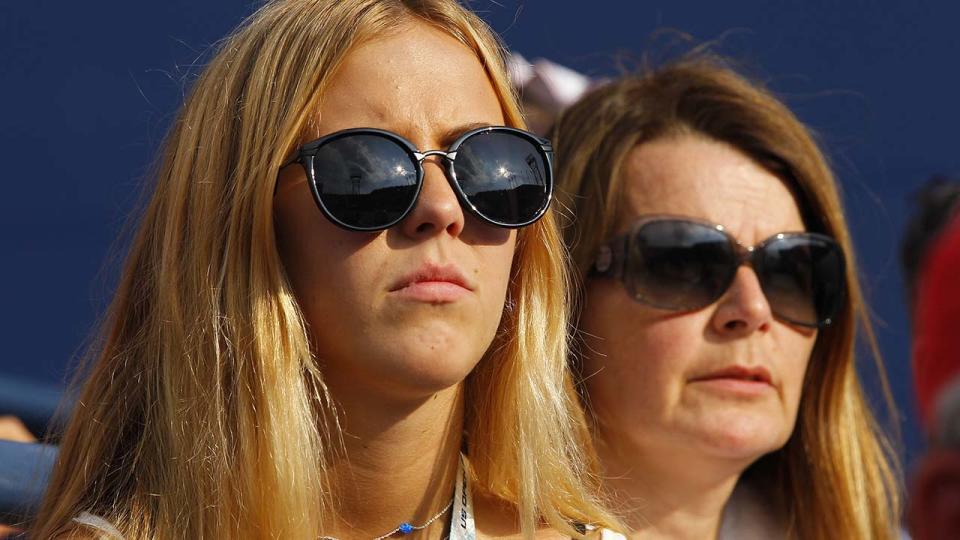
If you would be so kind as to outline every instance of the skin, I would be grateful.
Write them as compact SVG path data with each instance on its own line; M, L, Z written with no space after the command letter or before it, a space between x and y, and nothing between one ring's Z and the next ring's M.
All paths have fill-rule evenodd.
M515 244L515 231L485 225L462 209L437 157L424 161L425 180L417 205L401 224L382 233L358 233L339 228L324 217L312 200L302 166L284 168L276 200L277 234L281 256L307 320L328 380L335 379L344 390L372 392L402 400L421 398L460 382L473 368L493 338L501 316ZM459 134L478 125L502 125L504 121L499 101L475 55L458 41L422 23L395 35L360 46L349 55L326 92L318 119L319 132L307 134L302 143L346 128L371 127L389 130L404 136L422 150L446 148ZM397 280L427 262L456 265L474 290L460 301L448 303L411 302L389 291Z
M419 525L450 502L463 424L462 383L486 352L500 324L516 242L516 231L486 225L462 209L438 159L431 157L424 162L425 181L415 209L398 225L380 233L356 233L339 228L324 217L311 197L303 169L293 165L282 170L274 206L279 252L306 320L327 383L340 408L348 459L333 465L339 507L326 534L340 538L369 538L383 534L406 520ZM413 21L396 32L360 45L350 52L329 85L315 124L319 130L305 135L302 143L346 128L373 127L393 131L414 143L421 150L446 149L457 136L477 126L505 124L500 102L475 54L454 38L426 24ZM397 280L428 263L454 266L466 279L468 291L452 301L415 300L394 291ZM479 531L484 537L509 536L517 531L505 526L505 514L480 498L475 505ZM443 538L449 515L417 535L424 538Z
M634 301L619 280L589 280L581 327L588 337L584 368L589 400L596 418L595 435L606 482L638 538L716 538L722 511L741 473L761 456L784 446L794 428L804 375L817 333L775 320L752 268L741 266L731 287L718 302L697 311L680 313L655 309ZM624 204L618 234L626 231L639 216L662 214L691 217L722 225L745 246L753 245L778 232L805 230L796 201L784 183L731 146L696 135L681 135L640 144L628 154L623 168ZM761 391L748 395L697 378L731 365L766 367L773 381Z
M18 442L35 442L37 439L33 435L18 418L11 416L0 416L0 440L8 440Z

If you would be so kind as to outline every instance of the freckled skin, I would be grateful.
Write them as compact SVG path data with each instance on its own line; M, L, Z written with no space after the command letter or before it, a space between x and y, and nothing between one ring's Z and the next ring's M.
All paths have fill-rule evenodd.
M302 166L284 168L275 202L277 236L281 257L307 322L327 382L340 396L364 393L381 396L424 397L462 381L480 360L495 335L503 309L515 244L515 231L486 225L463 211L437 159L426 159L424 185L416 207L399 225L380 233L356 233L337 228L321 214L310 195ZM501 105L476 55L457 40L425 24L413 23L405 29L362 45L351 52L333 78L323 100L317 123L320 132L307 134L302 142L346 128L367 127L386 129L402 135L423 150L446 148L458 134L477 125L503 125ZM456 265L474 288L472 292L454 303L436 304L398 299L390 293L391 285L426 262Z
M587 336L588 354L584 365L590 402L599 420L598 435L611 452L646 456L651 465L669 470L679 467L693 473L713 459L743 466L784 445L794 428L802 382L817 333L774 320L753 270L743 265L725 296L711 306L686 314L655 309L634 301L619 281L594 279L586 283L587 298L581 322ZM687 216L720 224L742 243L750 246L778 232L805 230L797 204L785 183L730 146L704 138L687 135L644 143L630 153L624 167L625 210L617 225L624 233L639 215L664 214ZM775 391L750 399L705 389L690 379L734 362L765 366L772 374Z

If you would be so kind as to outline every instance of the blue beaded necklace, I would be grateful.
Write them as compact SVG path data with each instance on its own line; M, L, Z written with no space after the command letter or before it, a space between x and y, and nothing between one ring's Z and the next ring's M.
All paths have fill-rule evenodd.
M420 525L414 525L409 522L404 522L385 534L377 537L372 540L383 540L398 534L407 535L416 531L423 530L449 511L456 505L455 515L451 520L450 540L475 540L475 526L471 509L471 499L469 491L468 476L465 467L466 458L461 453L455 491L452 499L445 507L432 517ZM317 540L341 540L331 536L320 536Z
M452 500L440 511L432 517L420 525L414 525L409 522L403 522L394 529L385 534L372 539L375 540L384 540L398 533L401 535L406 535L416 531L424 529L445 514L452 508L454 500ZM318 540L339 540L338 538L330 536L320 536Z

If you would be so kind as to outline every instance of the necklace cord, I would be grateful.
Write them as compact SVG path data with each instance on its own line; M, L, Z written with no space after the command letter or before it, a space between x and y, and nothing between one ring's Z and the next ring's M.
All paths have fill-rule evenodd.
M449 511L452 508L455 498L454 496L445 507L432 517L420 525L414 525L408 522L404 522L385 534L372 539L374 540L384 540L398 533L405 535L415 531L423 530ZM332 536L320 536L317 540L341 540Z

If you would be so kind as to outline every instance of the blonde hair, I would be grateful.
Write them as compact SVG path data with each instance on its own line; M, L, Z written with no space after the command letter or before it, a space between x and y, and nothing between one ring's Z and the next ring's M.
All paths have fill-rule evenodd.
M835 324L820 330L804 381L797 427L785 447L756 462L746 474L777 489L792 537L807 539L834 538L888 539L898 537L896 525L900 512L897 462L866 403L855 368L855 338L858 322L872 348L891 412L893 407L851 254L853 250L834 176L809 132L783 104L765 90L741 77L716 57L698 53L655 70L617 80L588 94L559 118L554 134L558 171L558 189L573 219L565 231L566 240L581 278L595 259L599 246L615 233L623 197L623 163L628 153L640 143L690 133L730 144L787 182L794 191L808 228L835 237L847 255L847 297Z
M114 522L128 538L316 538L331 505L329 464L342 444L331 397L311 355L306 328L276 250L271 202L278 169L308 128L331 77L352 47L413 21L427 22L457 38L477 54L498 94L509 125L523 126L509 83L499 42L482 21L453 0L285 0L267 3L224 40L191 91L163 146L153 194L142 218L104 328L103 339L65 435L34 534L45 539L71 528L70 519L87 510ZM475 487L516 507L523 535L530 537L543 520L563 532L576 533L567 521L613 523L594 499L581 460L584 421L570 376L565 374L567 300L562 241L552 212L519 233L505 313L495 342L466 382L465 423Z

